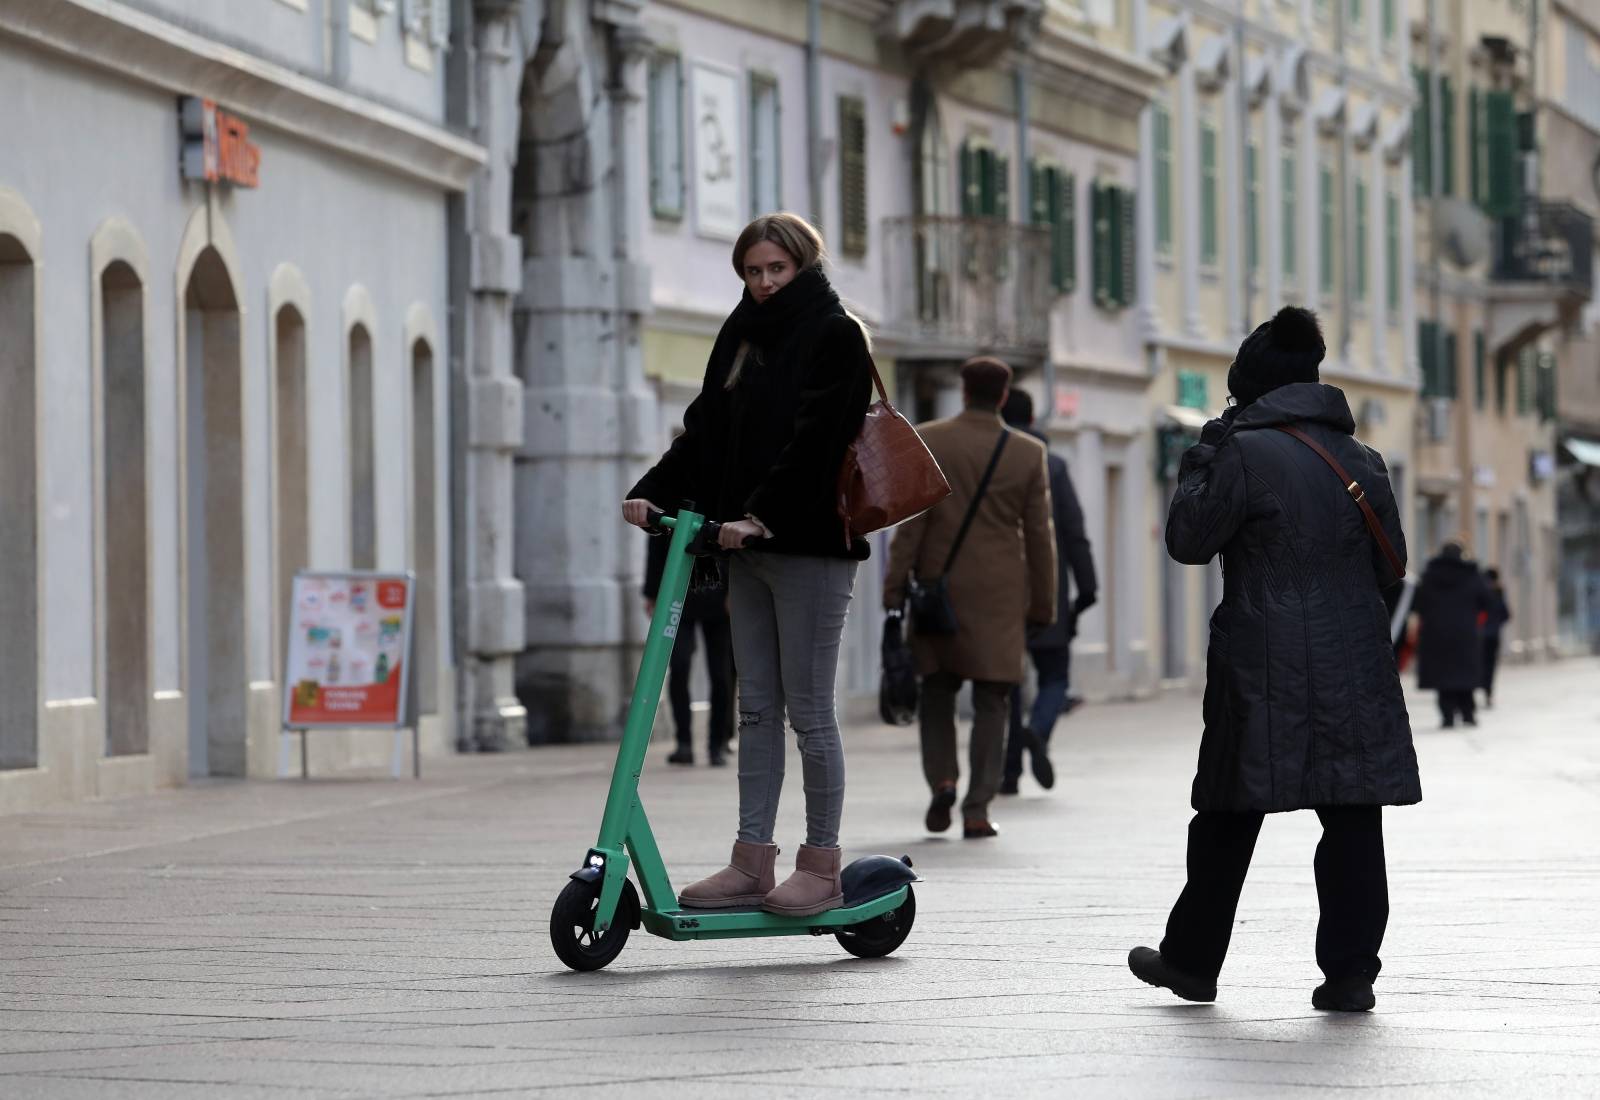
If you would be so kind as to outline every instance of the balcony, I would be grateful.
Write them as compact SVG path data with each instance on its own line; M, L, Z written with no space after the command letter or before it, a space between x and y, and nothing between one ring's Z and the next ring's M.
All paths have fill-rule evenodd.
M884 219L886 295L885 330L916 356L963 358L979 353L991 353L1041 360L1048 352L1049 316L1053 300L1049 233L1045 229L1013 224L997 219L948 216L907 216Z
M919 64L937 63L959 69L981 67L992 63L1010 49L1024 48L1036 33L1045 7L1044 0L895 0L886 29Z
M1542 284L1585 301L1592 296L1594 228L1592 219L1569 203L1536 202L1522 215L1500 219L1492 275L1496 281Z

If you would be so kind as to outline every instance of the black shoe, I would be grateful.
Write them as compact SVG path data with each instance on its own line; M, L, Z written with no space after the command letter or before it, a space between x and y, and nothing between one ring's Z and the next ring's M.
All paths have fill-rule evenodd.
M943 832L949 829L951 822L951 811L957 799L957 790L954 784L940 787L934 794L925 817L925 826L929 832Z
M1468 717L1463 720L1466 727L1476 728L1478 724L1476 717Z
M709 761L710 766L715 767L725 767L727 764L726 756L719 746L710 750Z
M1032 774L1041 787L1047 790L1053 788L1055 781L1055 772L1048 755L1048 745L1040 735L1032 731L1027 731L1026 735L1030 756Z
M992 821L986 818L968 818L964 820L963 831L963 839L979 839L999 836L999 831Z
M685 747L679 747L667 757L669 764L678 765L693 765L694 761L694 757L692 749Z
M1215 1001L1217 990L1215 982L1207 982L1177 970L1165 962L1159 951L1141 946L1131 950L1128 959L1129 968L1136 977L1150 985L1168 989L1181 998L1189 1001L1207 1003Z
M1015 795L1019 794L1018 777L1004 777L998 789L998 794L1003 795Z
M1319 1010L1346 1012L1359 1012L1370 1011L1376 1005L1372 982L1363 977L1355 977L1325 981L1312 992L1312 1006Z
M1084 703L1083 697L1070 695L1065 698L1060 714L1061 718L1070 714Z
M1441 727L1443 729L1452 729L1455 727L1455 723L1453 719L1443 721Z

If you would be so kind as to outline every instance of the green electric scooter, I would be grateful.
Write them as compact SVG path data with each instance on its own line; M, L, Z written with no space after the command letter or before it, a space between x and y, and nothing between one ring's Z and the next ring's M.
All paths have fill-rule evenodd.
M851 862L842 872L843 906L809 917L782 916L754 908L706 909L680 908L638 794L639 781L670 656L678 630L695 557L717 554L720 526L684 505L675 517L653 514L652 527L671 533L672 542L620 745L597 841L555 901L550 920L551 945L562 962L579 972L602 969L620 954L632 930L642 926L652 934L675 940L833 934L848 953L865 958L887 956L906 940L915 918L915 897L910 884L922 880L912 871L909 857L869 856ZM642 905L628 874L630 857L645 898Z

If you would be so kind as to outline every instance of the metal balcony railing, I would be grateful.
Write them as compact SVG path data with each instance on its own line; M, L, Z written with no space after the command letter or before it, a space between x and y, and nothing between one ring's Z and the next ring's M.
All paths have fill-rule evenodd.
M1503 218L1499 221L1492 277L1500 281L1549 283L1584 299L1593 296L1594 219L1569 203L1540 201L1533 203L1517 216Z
M1054 295L1051 283L1049 232L996 219L948 216L907 216L884 219L886 257L886 328L901 340L928 353L965 356L980 351L1042 356L1048 349L1049 315Z

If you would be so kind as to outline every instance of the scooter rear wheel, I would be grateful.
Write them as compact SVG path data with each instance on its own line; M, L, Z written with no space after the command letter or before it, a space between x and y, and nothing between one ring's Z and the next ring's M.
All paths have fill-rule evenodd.
M836 939L847 952L862 958L875 958L887 956L903 944L912 929L916 912L915 896L911 886L907 884L905 900L898 908L836 932Z
M551 913L550 934L553 950L564 964L577 971L594 971L605 967L620 954L637 919L640 905L632 882L625 879L611 927L600 933L594 930L595 911L599 903L600 883L575 880L568 882L556 900Z

